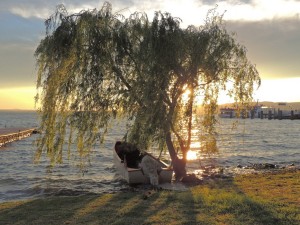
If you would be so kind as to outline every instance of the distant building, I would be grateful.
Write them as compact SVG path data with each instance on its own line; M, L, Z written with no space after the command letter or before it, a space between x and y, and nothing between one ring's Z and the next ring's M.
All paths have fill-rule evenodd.
M281 106L286 106L288 104L285 102L279 102L278 105Z
M224 108L220 108L220 112L219 117L224 118L234 118L235 116L235 109L231 108L227 108L228 107Z

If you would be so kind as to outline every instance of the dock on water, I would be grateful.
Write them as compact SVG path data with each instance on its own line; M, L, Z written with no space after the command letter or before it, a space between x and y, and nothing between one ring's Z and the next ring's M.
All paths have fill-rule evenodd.
M31 134L36 133L37 133L37 130L34 128L0 128L0 147L1 147L8 143L25 138L30 136Z

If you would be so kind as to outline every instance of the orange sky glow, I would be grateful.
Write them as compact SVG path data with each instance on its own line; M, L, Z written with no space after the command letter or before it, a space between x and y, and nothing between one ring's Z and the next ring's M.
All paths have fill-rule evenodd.
M260 89L256 90L253 96L255 101L259 100L259 101L288 102L300 102L300 97L295 90L299 89L300 78L287 78L285 79L273 79L263 80ZM34 98L36 94L36 89L33 85L32 87L28 87L8 88L0 88L0 109L18 109L35 110L35 103ZM232 102L234 101L224 94L219 95L219 104L223 104Z

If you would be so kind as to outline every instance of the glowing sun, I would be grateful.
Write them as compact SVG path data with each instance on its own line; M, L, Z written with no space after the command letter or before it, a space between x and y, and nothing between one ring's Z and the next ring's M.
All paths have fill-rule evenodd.
M196 160L197 158L197 152L195 151L189 150L187 153L187 160Z

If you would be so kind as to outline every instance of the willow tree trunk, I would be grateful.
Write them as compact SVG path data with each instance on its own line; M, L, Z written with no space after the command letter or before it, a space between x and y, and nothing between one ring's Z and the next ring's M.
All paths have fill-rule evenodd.
M173 168L175 175L176 180L180 180L184 177L186 176L186 157L184 157L181 159L179 159L173 144L172 141L171 134L169 131L166 136L166 142L168 149L172 162Z

